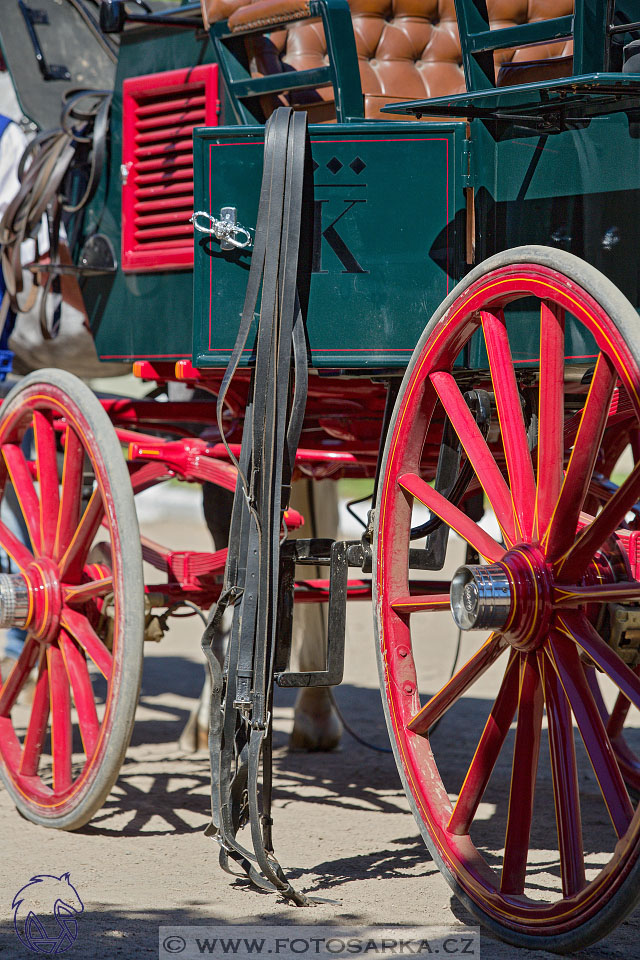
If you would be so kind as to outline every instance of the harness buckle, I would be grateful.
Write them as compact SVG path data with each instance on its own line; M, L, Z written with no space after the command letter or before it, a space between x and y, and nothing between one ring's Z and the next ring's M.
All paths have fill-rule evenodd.
M236 207L222 207L220 220L205 211L194 212L189 221L193 225L195 230L213 237L220 242L221 248L227 250L235 248L244 249L252 246L253 240L250 231L236 222ZM205 218L208 222L208 227L199 222L199 218Z

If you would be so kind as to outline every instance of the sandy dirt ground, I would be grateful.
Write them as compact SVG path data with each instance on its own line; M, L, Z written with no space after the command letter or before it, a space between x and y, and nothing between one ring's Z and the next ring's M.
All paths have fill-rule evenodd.
M35 874L69 872L85 904L76 943L64 956L72 960L88 958L140 958L157 956L159 924L249 923L258 926L277 924L465 924L474 922L452 895L427 852L408 807L391 754L370 752L345 733L341 750L332 754L289 754L286 738L291 727L293 694L279 691L275 714L275 837L277 854L297 887L327 901L312 908L294 908L219 871L216 844L202 834L209 817L209 774L207 754L184 755L177 747L178 738L203 679L197 621L178 621L160 645L148 644L139 710L131 747L119 779L103 808L88 826L73 834L45 830L20 818L5 791L0 789L0 812L3 827L0 866L0 958L34 956L21 948L13 931L11 905L15 892ZM362 602L349 610L345 680L335 695L348 721L370 741L383 746L388 743L376 673L370 604ZM464 723L454 728L445 719L433 737L448 745L447 762L455 770L474 745L486 717L490 675L464 704ZM600 944L576 955L585 960L640 957L640 910ZM175 517L149 523L146 529L150 536L178 545L209 548L204 527ZM504 765L489 786L484 816L498 825L507 800L509 769ZM482 934L482 956L488 960L519 957L541 960L551 954L519 950ZM454 635L438 634L438 656L427 684L446 679L455 649ZM598 829L606 836L607 823L597 819L586 862L598 863ZM588 778L580 787L585 803L597 788ZM557 872L556 848L548 855ZM469 634L464 640L472 650L475 638ZM502 845L496 826L495 850Z

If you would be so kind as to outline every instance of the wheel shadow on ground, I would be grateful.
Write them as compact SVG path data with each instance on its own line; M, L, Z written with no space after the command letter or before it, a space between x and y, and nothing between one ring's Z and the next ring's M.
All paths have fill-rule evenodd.
M133 750L125 762L117 782L101 810L83 830L88 834L123 837L194 833L202 831L210 819L210 767L206 753L184 754L177 749L177 741L189 712L154 702L166 685L168 668L176 669L173 663L159 663L163 658L154 658L156 664L145 680L140 706L163 713L163 718L137 719L131 743ZM392 754L372 753L345 733L341 748L333 752L289 753L287 745L289 735L277 730L274 736L274 802L279 820L286 823L286 806L295 801L332 806L342 810L364 810L398 813L398 800L403 794ZM337 696L344 712L356 726L358 716L367 718L366 736L383 748L388 742L378 691L345 685ZM296 691L278 690L278 708L293 707ZM163 823L152 829L151 820L158 824L158 817ZM188 689L187 684L182 680L181 689Z
M333 888L342 887L347 883L368 880L382 880L415 875L418 869L421 877L426 878L439 873L420 835L414 836L400 837L391 841L392 847L388 847L365 854L354 854L346 857L331 859L315 865L311 871L288 869L288 876L295 882L300 880L306 894L322 893ZM304 881L310 872L318 876L310 883Z
M151 757L139 748L126 763L116 786L102 810L85 829L86 833L117 837L200 833L210 820L209 765L206 755L177 755L176 741L188 712L165 705L165 719L148 719L139 724L135 743L152 746ZM277 832L286 828L288 805L301 802L335 809L336 814L363 811L393 815L407 808L392 754L372 752L345 732L340 750L329 753L290 753L287 748L288 735L279 728L274 735L274 814ZM294 870L291 875L299 881L308 875L312 891L334 888L355 880L390 877L424 868L425 877L436 872L421 838L415 835L392 840L392 847L320 862L310 870ZM430 737L448 792L456 795L493 701L468 697L459 702ZM514 732L512 728L483 799L487 808L481 822L481 848L488 862L499 869L508 807ZM609 825L596 784L580 739L576 734L576 747L581 768L587 771L580 784L586 855L592 868L602 868L608 858L606 836ZM150 658L144 681L142 703L157 712L163 707L154 701L170 689L188 697L199 694L202 672L198 664L171 657ZM361 735L381 748L389 744L378 690L346 684L334 691L346 720ZM553 889L560 878L560 862L549 833L549 817L533 815L532 846L542 852L528 886L542 890ZM552 784L544 736L535 808L553 810ZM277 690L276 714L294 706L296 690Z
M138 761L132 760L126 762L116 784L102 807L89 823L78 832L88 835L127 839L138 836L145 837L202 833L210 819L210 771L208 759L200 756L177 758L174 770L167 772L167 759Z
M357 741L345 730L339 750L327 752L292 752L288 750L288 735L278 731L274 737L274 802L282 808L301 798L306 802L326 806L334 806L342 810L368 810L398 813L397 798L403 796L403 792L389 743L379 692L375 689L344 684L334 690L334 695L344 719L363 738L379 749L373 751ZM296 692L282 689L277 691L275 699L276 707L293 707Z
M121 957L131 960L147 957L158 957L161 926L169 928L162 937L179 935L171 928L197 926L206 928L205 936L210 941L218 936L234 937L235 926L252 927L252 939L267 935L271 927L293 927L296 937L301 937L301 927L309 928L310 932L319 928L324 932L333 928L337 936L346 929L372 928L361 913L338 909L330 919L314 920L314 910L288 906L267 892L264 897L265 908L258 911L240 907L238 917L234 922L218 918L211 904L215 902L215 889L204 883L200 900L194 902L188 907L148 910L111 908L109 903L97 905L86 902L84 912L77 917L77 939L69 951L74 960L93 960L97 957ZM12 924L7 924L0 932L0 955L14 958L20 946ZM202 955L220 957L226 954L215 948L202 950ZM82 892L81 877L73 875L79 892ZM277 903L279 908L277 914L267 906L269 902ZM399 933L406 925L398 924L396 928ZM243 891L239 889L238 896L241 901ZM280 953L282 957L295 955ZM388 929L388 922L381 927Z

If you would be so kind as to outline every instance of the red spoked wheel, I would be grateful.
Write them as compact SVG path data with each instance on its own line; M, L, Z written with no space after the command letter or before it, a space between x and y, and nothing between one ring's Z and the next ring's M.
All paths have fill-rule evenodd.
M599 272L569 254L531 246L499 254L472 271L437 311L417 346L403 382L387 436L376 515L374 583L378 658L388 728L405 790L430 852L459 898L497 935L519 946L566 952L600 939L628 913L640 898L640 814L630 798L598 698L599 681L611 688L639 724L640 678L607 641L601 614L612 604L634 604L640 596L640 584L632 579L619 526L640 495L639 465L595 517L584 510L613 398L624 396L640 425L640 344L638 315L621 293ZM450 603L408 584L412 516L420 503L464 538L485 562L460 568L452 581ZM429 426L440 422L445 413L498 521L494 537L432 487L422 471L424 440L435 441ZM471 657L443 687L420 699L420 680L431 675L440 650L438 624L453 615L464 633ZM477 720L469 724L470 697L490 700L461 769L451 770L450 755ZM486 441L462 393L470 383L488 393L494 418ZM471 373L456 364L475 333L484 338L489 369ZM514 364L513 355L536 327L541 362ZM523 394L537 389L537 437L525 422ZM583 361L575 361L575 343L585 344ZM571 362L566 357L570 330Z
M0 486L3 508L0 523L0 547L12 563L0 579L0 614L3 626L23 627L27 632L22 652L11 670L0 680L0 773L19 810L32 822L70 830L84 825L99 808L116 779L130 738L141 677L144 621L144 597L141 549L132 491L122 451L110 421L94 394L77 378L60 370L41 370L24 378L10 393L0 408ZM113 638L105 643L94 629L105 601L114 609ZM89 551L98 536L102 541L108 534L112 565L89 563ZM13 490L27 536L16 536L14 522L5 507ZM25 693L30 676L35 685L31 704Z
M630 702L621 692L609 698L609 706L605 702L602 691L603 675L594 668L587 668L587 678L605 726L624 779L634 800L640 799L640 742L632 745L625 736L625 725L629 719L634 720ZM635 464L640 460L638 446L638 430L631 430L631 437L624 428L615 424L606 430L601 458L603 470L601 475L595 477L586 504L589 512L595 512L607 503L619 488L609 478L619 456L628 446L629 460ZM606 637L611 645L618 645L621 637L627 638L629 631L637 630L640 625L640 609L636 607L631 611L623 604L610 604L601 618L599 632ZM638 639L623 652L635 672L640 675L638 647L640 643ZM640 506L637 502L630 509L622 526L637 531Z

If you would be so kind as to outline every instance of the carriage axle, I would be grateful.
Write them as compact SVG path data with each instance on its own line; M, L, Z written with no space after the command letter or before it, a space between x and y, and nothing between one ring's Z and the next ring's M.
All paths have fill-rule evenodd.
M20 574L0 574L0 628L18 627L23 629L28 621L31 604L28 585L24 577Z
M591 610L591 619L598 619L597 605L608 601L613 596L630 601L638 600L637 583L629 581L629 561L624 542L616 542L612 539L593 559L585 574L585 585L572 588L558 581L555 565L547 561L540 547L523 544L509 550L500 561L485 565L470 564L459 567L451 581L450 606L455 623L462 631L486 629L502 633L511 645L521 650L534 650L544 642L554 608L576 606ZM610 593L614 583L616 593ZM625 617L630 615L625 607Z

